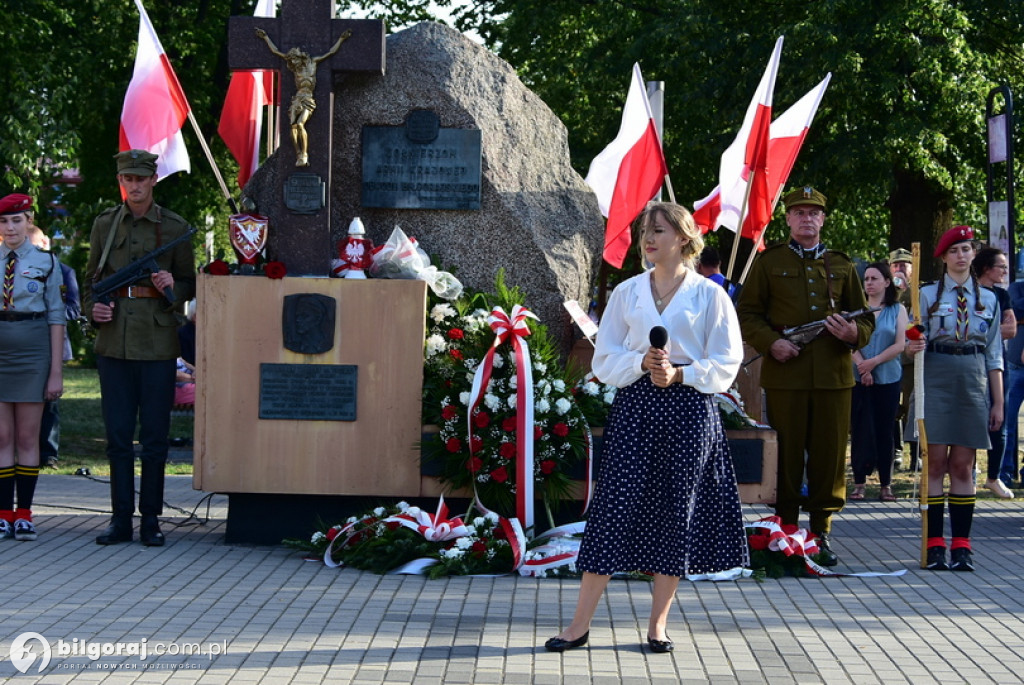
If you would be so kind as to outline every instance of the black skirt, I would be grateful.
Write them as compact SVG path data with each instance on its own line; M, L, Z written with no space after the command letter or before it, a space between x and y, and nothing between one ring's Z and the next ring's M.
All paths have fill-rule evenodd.
M577 563L579 570L606 575L630 570L675 576L714 573L748 565L748 551L734 469L714 397L680 384L658 389L647 375L617 393L606 426L598 480Z

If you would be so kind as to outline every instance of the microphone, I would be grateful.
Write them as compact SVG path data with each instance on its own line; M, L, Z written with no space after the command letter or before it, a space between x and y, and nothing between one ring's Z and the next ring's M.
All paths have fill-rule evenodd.
M667 329L662 326L654 326L649 333L649 341L651 347L664 350L668 343L669 338Z

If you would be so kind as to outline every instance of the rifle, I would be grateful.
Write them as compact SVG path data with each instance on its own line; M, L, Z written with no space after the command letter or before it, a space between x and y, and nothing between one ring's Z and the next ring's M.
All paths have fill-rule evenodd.
M825 329L825 319L783 329L781 333L784 338L798 345L804 345L810 342L819 336ZM864 308L851 312L840 314L847 322L857 317L882 310L882 306Z
M93 301L109 305L113 299L112 293L121 288L128 286L145 277L160 270L156 259L174 248L179 244L190 239L197 232L196 228L189 226L188 231L182 235L158 247L149 253L125 266L104 279L94 282L92 289ZM171 304L176 301L172 288L164 288L164 296Z

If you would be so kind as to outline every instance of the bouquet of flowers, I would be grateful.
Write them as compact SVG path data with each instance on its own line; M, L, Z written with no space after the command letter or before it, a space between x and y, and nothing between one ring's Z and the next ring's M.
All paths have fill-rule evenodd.
M750 567L753 571L753 575L756 579L790 577L816 577L805 560L810 559L816 562L819 551L815 538L810 534L794 525L782 524L780 519L774 515L760 520L754 524L745 528L750 552Z
M437 302L428 312L423 414L424 422L439 426L439 435L422 445L424 459L441 464L441 481L451 490L474 488L485 505L505 516L513 515L517 448L517 393L516 360L510 348L499 347L494 356L492 375L479 406L470 413L469 405L474 373L495 341L495 335L488 325L488 317L495 306L510 310L525 300L519 289L505 287L503 273L499 271L494 295L468 294L451 303ZM556 348L543 325L530 320L529 350L534 382L534 467L535 489L543 499L551 519L551 508L570 494L570 469L584 458L589 446L589 420L577 402L577 381L562 368ZM472 435L468 431L467 422L472 423Z

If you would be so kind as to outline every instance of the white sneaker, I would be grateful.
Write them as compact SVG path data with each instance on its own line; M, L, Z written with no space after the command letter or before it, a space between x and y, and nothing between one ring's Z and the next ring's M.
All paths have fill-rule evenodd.
M9 522L4 519L0 519L0 539L10 538L13 537L13 530L10 522Z
M985 487L995 494L998 497L1005 499L1014 499L1014 493L1008 489L1002 481L998 479L993 480L988 480Z
M17 519L14 524L14 539L20 541L33 541L37 539L37 534L32 522L24 519Z

